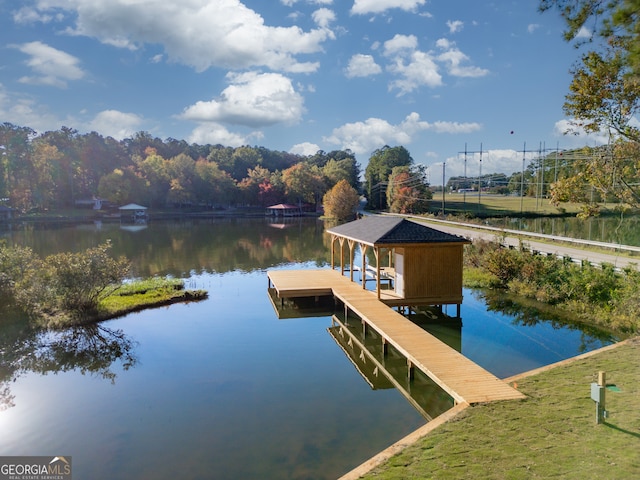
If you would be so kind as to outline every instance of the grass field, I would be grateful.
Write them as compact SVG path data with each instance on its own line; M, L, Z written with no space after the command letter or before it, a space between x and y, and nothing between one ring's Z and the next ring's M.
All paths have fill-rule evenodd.
M364 477L370 479L503 479L557 478L582 480L588 478L624 479L640 478L640 338L634 338L617 347L515 381L518 389L527 395L527 400L491 403L467 408L453 420L441 426ZM597 377L599 371L605 371L607 376L606 405L608 416L604 423L596 424L595 404L590 397L590 385Z
M557 207L551 205L548 199L541 198L508 196L483 193L481 196L474 192L472 193L450 193L444 195L444 206L446 214L456 214L461 215L465 213L475 216L506 216L535 215L544 215L577 214L582 210L580 204L574 204L570 203L562 204ZM442 213L443 201L442 192L435 192L430 204L430 213Z

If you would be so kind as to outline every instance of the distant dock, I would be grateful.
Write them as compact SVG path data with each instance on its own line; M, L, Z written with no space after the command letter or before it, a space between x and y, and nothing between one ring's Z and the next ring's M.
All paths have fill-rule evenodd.
M416 369L420 370L452 397L457 404L472 404L504 400L524 399L523 394L421 328L393 309L374 292L364 289L339 272L332 269L321 270L274 270L268 272L269 288L274 293L274 297L281 300L296 298L332 296L344 305L346 317L350 311L359 317L364 331L369 328L375 330L381 339L383 352L391 345L407 359L407 376L410 381Z

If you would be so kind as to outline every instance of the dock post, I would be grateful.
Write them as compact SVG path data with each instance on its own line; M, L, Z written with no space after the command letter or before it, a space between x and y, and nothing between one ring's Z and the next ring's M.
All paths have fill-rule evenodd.
M363 341L366 337L367 329L367 322L363 319L361 320L362 324L362 337Z
M415 371L414 370L415 368L411 360L407 359L408 374L408 378L409 384L414 378Z

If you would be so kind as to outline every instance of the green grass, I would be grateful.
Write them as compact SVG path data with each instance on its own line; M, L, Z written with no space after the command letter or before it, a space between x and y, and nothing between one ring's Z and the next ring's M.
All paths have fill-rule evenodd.
M463 271L463 285L467 288L492 288L496 283L495 277L485 269L479 268L474 268L466 266Z
M135 311L179 302L200 300L207 297L207 292L200 290L193 291L184 289L184 282L179 279L153 278L124 284L113 293L102 300L99 305L97 321L120 316Z
M517 380L517 388L529 397L522 401L499 402L469 407L451 421L441 426L364 477L380 479L514 479L547 478L579 479L592 478L621 479L640 478L640 336L615 348ZM606 391L606 406L610 416L599 426L595 420L595 404L590 398L590 386L600 370L606 371L608 385L615 384L620 392Z
M538 199L531 197L518 197L483 193L479 198L477 193L466 193L466 202L463 193L453 193L445 195L445 210L447 214L461 214L466 213L483 217L492 216L520 216L521 212L525 215L558 215L567 213L575 215L581 211L581 205L574 203L564 203L556 207L550 204L549 200L542 198ZM435 213L442 211L442 192L436 192L430 202L430 212Z

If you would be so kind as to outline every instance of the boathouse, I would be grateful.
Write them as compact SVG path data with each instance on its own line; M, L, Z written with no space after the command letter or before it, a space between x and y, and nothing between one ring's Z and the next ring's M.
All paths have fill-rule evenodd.
M132 203L119 207L120 217L121 222L132 223L146 223L147 219L147 207L142 206L134 203Z
M357 338L375 338L378 342L378 354L367 357L374 364L372 374L384 372L391 347L406 360L406 388L388 377L394 385L402 387L400 392L408 392L414 379L415 369L421 371L448 394L456 404L473 404L492 401L524 398L523 394L467 358L455 349L441 341L391 307L456 304L459 318L462 299L462 258L464 245L470 242L465 238L449 234L403 218L371 216L326 230L331 236L331 269L299 270L276 269L267 272L269 295L277 311L277 299L283 306L285 300L311 298L317 301L330 295L335 303L344 305L344 313L340 319L336 314L331 319L338 336L349 335L345 326L350 316L358 317L363 327ZM354 266L355 251L359 247L362 257L361 266ZM367 279L376 281L376 292L366 289ZM340 271L336 271L336 245L339 245ZM354 279L354 272L360 270L362 288ZM374 266L366 264L369 252L373 257ZM346 345L353 345L355 341L351 336ZM360 348L359 359L367 356Z
M266 208L266 215L276 217L288 217L299 216L302 214L302 210L300 206L291 204L276 204L278 205L273 205Z
M336 257L342 274L349 270L350 279L354 281L354 273L359 271L363 289L368 280L376 281L377 298L389 306L410 306L455 304L459 307L462 301L463 246L471 242L465 238L450 234L404 218L387 216L367 216L358 220L328 229L331 239L331 269L337 268ZM361 265L354 265L356 248L361 252ZM366 262L372 251L372 266Z

